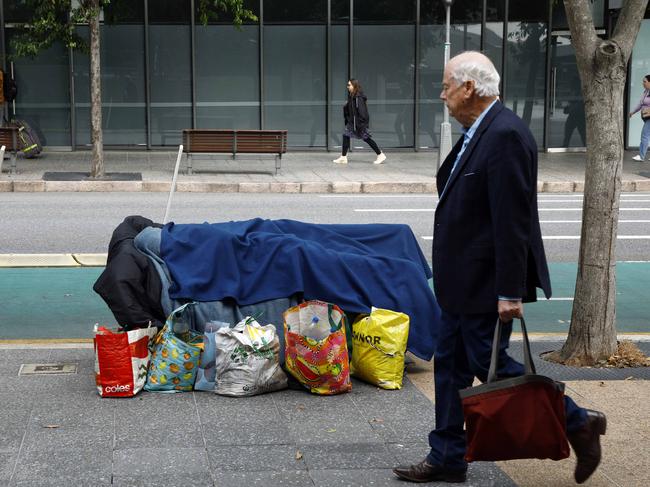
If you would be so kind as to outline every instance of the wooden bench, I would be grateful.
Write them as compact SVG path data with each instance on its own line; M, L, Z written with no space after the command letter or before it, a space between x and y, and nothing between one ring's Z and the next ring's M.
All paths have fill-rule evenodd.
M0 147L4 145L5 147L5 151L11 152L11 175L16 175L16 166L17 152L20 150L18 144L18 128L13 126L8 126L6 127L0 127ZM2 160L0 160L0 173L2 166Z
M275 175L281 165L281 157L287 150L287 130L247 130L215 129L183 129L183 150L187 155L187 174L193 174L192 160L192 154L205 154L226 153L231 154L234 160L238 154L275 154Z

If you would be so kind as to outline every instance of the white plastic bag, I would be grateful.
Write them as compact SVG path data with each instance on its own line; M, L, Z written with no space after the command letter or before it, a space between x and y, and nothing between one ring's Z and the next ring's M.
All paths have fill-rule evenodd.
M253 317L247 317L232 328L221 328L216 333L216 380L214 392L221 395L232 396L250 396L287 388L287 376L279 365L279 339L274 325L261 326Z

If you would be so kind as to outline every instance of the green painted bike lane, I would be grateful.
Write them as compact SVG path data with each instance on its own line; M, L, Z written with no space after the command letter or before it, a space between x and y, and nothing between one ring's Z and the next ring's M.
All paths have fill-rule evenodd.
M92 330L95 323L114 325L116 320L101 298L91 288L103 267L79 267L74 268L0 268L0 340L62 338L67 339L92 338ZM619 262L617 266L617 331L624 333L650 333L650 262ZM573 297L577 267L575 263L551 263L550 268L554 300L527 304L525 310L529 331L540 333L567 333L571 316L572 300L563 299Z

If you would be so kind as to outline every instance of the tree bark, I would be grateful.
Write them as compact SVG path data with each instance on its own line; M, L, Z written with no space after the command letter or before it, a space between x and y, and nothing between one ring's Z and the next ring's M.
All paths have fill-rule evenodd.
M91 112L91 132L92 154L92 165L90 177L94 178L102 178L104 174L102 120L101 82L100 69L100 9L99 0L90 0L90 16L89 20L90 42L90 90Z
M628 0L623 6L614 36L609 40L599 39L596 35L588 0L564 0L582 86L582 93L585 104L587 149L583 213L578 269L571 321L568 338L563 347L551 358L570 365L590 365L610 357L616 350L615 304L616 292L616 247L624 142L624 90L628 62L648 0Z

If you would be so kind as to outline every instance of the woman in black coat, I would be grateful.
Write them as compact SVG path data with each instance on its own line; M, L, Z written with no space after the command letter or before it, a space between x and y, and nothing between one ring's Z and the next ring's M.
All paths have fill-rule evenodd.
M374 150L377 156L373 164L381 164L386 160L386 156L380 149L372 138L368 130L369 122L369 116L366 102L367 98L364 94L358 80L354 79L350 79L347 84L348 93L348 100L343 109L345 124L345 130L343 134L343 138L342 155L332 162L342 164L347 164L347 153L350 147L350 140L352 137L363 140Z

